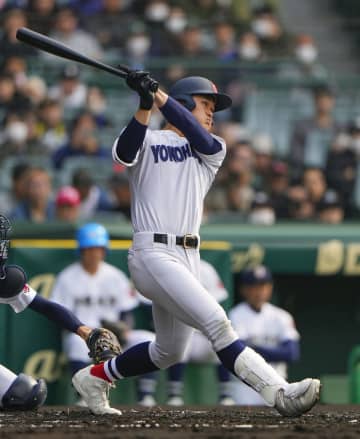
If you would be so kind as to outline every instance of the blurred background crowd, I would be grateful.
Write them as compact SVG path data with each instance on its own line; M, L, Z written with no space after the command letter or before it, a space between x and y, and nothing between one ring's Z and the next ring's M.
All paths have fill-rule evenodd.
M360 2L355 1L322 0L315 2L238 0L0 0L1 31L0 36L0 200L1 212L18 221L42 222L56 220L73 222L103 218L130 221L130 196L126 171L111 160L111 147L117 135L129 120L137 104L137 97L127 89L123 80L36 50L16 40L16 30L24 26L52 37L88 55L115 66L120 62L132 67L149 69L165 88L181 77L194 74L208 77L233 98L233 108L217 114L214 130L227 141L228 155L206 200L204 222L246 222L268 225L281 221L317 221L334 224L359 217L360 197L360 120L358 84L353 79L359 71L355 61ZM159 113L154 111L150 127L159 129L163 122ZM317 25L318 17L322 18L320 31Z

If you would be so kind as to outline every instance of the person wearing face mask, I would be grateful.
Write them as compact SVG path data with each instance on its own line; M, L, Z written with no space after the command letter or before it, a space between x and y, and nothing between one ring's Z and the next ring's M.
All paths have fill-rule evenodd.
M306 78L323 79L327 79L328 73L324 66L318 61L319 53L314 39L311 35L305 34L298 34L295 41L293 55L291 60L283 63L280 66L278 75L283 78L296 79Z
M278 18L275 14L273 9L270 5L266 5L255 9L253 12L253 19L251 23L251 30L256 34L260 41L263 51L267 58L274 59L285 57L289 57L291 54L291 49L293 41L293 36L284 30Z
M144 66L145 60L149 57L151 44L151 38L142 22L136 22L131 25L130 33L125 43L125 56L127 60L127 64L133 68L143 68Z
M276 221L276 216L274 208L271 203L269 196L264 192L259 192L255 194L252 202L251 209L249 213L248 218L249 223L257 225L264 225L269 226L273 225Z
M244 32L240 37L238 47L238 56L241 61L248 62L255 62L260 60L262 54L260 45L259 40L257 36L254 32Z

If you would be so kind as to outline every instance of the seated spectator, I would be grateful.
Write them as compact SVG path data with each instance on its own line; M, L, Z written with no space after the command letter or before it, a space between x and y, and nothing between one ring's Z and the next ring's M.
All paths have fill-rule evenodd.
M1 206L1 212L6 215L10 214L14 210L15 206L21 203L25 200L27 192L27 179L28 173L31 168L25 161L23 163L22 161L12 167L11 174L11 184L10 191L7 193L2 195L0 204Z
M26 81L22 87L22 92L25 97L29 99L31 107L36 109L42 101L46 99L47 95L47 86L45 81L39 76L29 76Z
M86 103L85 110L89 111L95 118L98 127L100 128L109 126L113 123L107 114L107 105L106 98L103 92L98 86L93 86L88 88L86 99Z
M15 79L11 74L7 73L0 73L0 110L4 113L11 111L23 111L30 108L30 102L28 98L21 92L17 90Z
M56 208L55 211L55 219L61 221L70 222L74 222L78 221L80 212L79 211L80 199L80 195L78 191L74 188L70 186L64 186L59 189L56 196L55 203Z
M240 36L237 48L237 56L240 61L249 62L256 62L262 60L262 51L260 43L258 38L256 34L252 32L245 32Z
M63 165L65 161L72 157L80 156L87 157L92 157L102 159L110 157L110 152L101 146L98 134L96 121L93 115L88 112L83 112L74 120L72 129L71 129L69 141L63 146L57 149L53 155L53 161L55 169L60 169Z
M63 117L63 109L61 105L57 100L51 99L44 99L39 106L39 119L36 128L38 134L39 142L41 142L49 153L52 153L67 141L67 132Z
M360 151L359 145L360 135L360 120L356 120L349 126L349 134L344 132L337 135L331 145L331 148L328 154L325 172L326 178L329 186L338 192L339 195L344 203L345 213L347 217L352 215L352 198L357 172L357 156Z
M28 79L28 69L27 62L26 58L17 55L13 55L4 59L4 61L1 70L5 75L10 75L14 80L15 85L17 91L21 92L26 83Z
M110 190L110 200L111 206L110 208L111 212L118 213L126 220L131 220L130 202L131 198L129 183L127 175L123 172L119 172L111 177L109 182Z
M309 199L307 191L304 186L300 184L294 184L290 186L287 192L289 218L300 221L307 221L313 219L314 213L314 207L313 203Z
M216 23L214 28L215 38L215 55L217 59L221 61L225 61L234 60L236 57L236 51L235 38L236 32L233 24L227 21L221 20Z
M127 63L130 67L139 69L143 69L145 64L148 59L150 54L151 40L150 34L147 32L146 28L142 22L134 22L130 28L128 37L125 44L124 53Z
M236 292L243 301L229 311L229 317L237 334L242 341L265 358L280 375L287 379L287 364L298 360L300 355L299 336L293 317L285 310L270 303L273 290L273 278L270 270L261 264L252 268L244 270L236 280ZM237 380L231 380L232 397L238 405L266 405L265 401L252 389L242 382Z
M100 211L109 211L111 208L111 204L105 191L97 185L94 182L91 176L91 171L80 168L73 173L72 180L72 186L79 191L81 201L79 211L80 209L80 219L91 219L94 215Z
M95 36L101 45L107 52L114 49L118 52L124 46L126 39L129 34L129 30L131 23L134 19L133 15L129 13L128 2L124 0L101 0L103 1L98 1L99 5L97 13L88 14L84 12L82 7L81 16L88 15L84 23L85 28ZM91 2L85 1L81 3L87 4Z
M300 176L301 171L304 165L320 166L322 162L325 167L328 150L331 142L341 127L335 119L333 113L335 105L335 97L332 91L326 87L315 88L313 94L315 113L313 117L297 121L294 126L291 134L289 158L296 177Z
M66 64L62 70L59 83L50 88L48 93L50 98L59 101L63 105L65 110L73 110L80 109L85 106L87 94L87 85L80 80L80 69L76 64L72 63L70 64Z
M255 170L256 176L255 187L259 190L266 190L267 183L269 179L271 172L272 163L273 159L273 153L274 147L272 139L268 134L262 133L258 133L253 138L252 145L255 152Z
M328 74L324 66L319 63L318 58L318 49L312 36L307 34L299 34L296 38L293 56L293 60L286 61L279 66L278 76L283 79L292 79L296 80L309 78L319 80L327 80Z
M24 57L37 55L36 50L29 45L21 43L16 37L16 33L19 28L28 26L27 18L25 12L21 9L13 8L8 10L3 18L2 23L2 30L0 38L1 55L4 59L10 56L19 56Z
M58 10L55 16L54 27L49 36L68 46L81 51L85 55L97 59L102 59L103 55L103 50L96 38L89 33L79 27L78 18L77 16L71 8L64 6ZM62 59L53 55L43 52L42 51L42 56L50 62L64 63Z
M57 11L57 0L29 0L26 10L29 23L29 28L43 34L48 35L53 28L54 24L54 18Z
M182 33L178 37L179 42L178 46L176 50L176 55L186 58L194 59L200 57L208 56L211 52L204 46L203 37L203 31L199 24L193 23L189 23Z
M286 162L280 161L273 161L269 178L268 188L268 192L270 197L271 203L275 211L276 217L277 219L281 219L288 218L288 199L287 192L289 185L289 177L288 166Z
M257 192L254 196L248 216L249 223L257 225L264 225L268 226L273 225L276 221L276 214L274 208L268 195L264 192Z
M268 5L264 5L255 9L253 13L253 18L251 25L252 30L258 37L260 41L261 47L267 59L276 59L282 57L287 57L291 56L293 43L293 36L287 33L284 29L272 7Z
M317 206L317 218L320 222L330 224L338 224L342 222L344 218L344 209L341 200L336 191L332 190L327 190L322 197L319 202Z
M53 220L55 215L55 208L54 203L51 199L51 193L52 189L51 182L51 178L49 174L45 169L35 167L30 169L26 176L26 195L24 200L19 202L10 214L10 218L14 220L24 220L36 223L42 223L49 220Z
M325 194L327 189L327 185L324 173L321 169L317 168L309 168L304 171L303 176L303 184L308 195L308 199L313 205L314 213L314 217L319 203Z

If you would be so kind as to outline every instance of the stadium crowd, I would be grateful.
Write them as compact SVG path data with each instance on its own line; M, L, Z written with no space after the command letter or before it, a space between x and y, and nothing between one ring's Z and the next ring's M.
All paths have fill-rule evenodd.
M16 30L24 26L45 34L104 62L124 62L135 68L149 68L165 87L181 77L194 74L208 76L234 99L233 109L219 113L213 130L226 139L228 150L227 157L206 200L204 221L227 217L233 221L269 225L279 220L316 221L335 224L356 217L358 209L354 199L360 150L360 117L337 118L337 92L329 81L329 74L319 61L318 49L312 35L294 35L283 27L277 12L277 1L195 0L66 0L13 0L0 3L1 13L0 130L0 195L1 211L12 219L38 222L57 220L73 222L106 216L129 221L130 196L125 170L113 163L111 157L112 142L127 121L127 107L135 103L135 97L126 94L121 84L105 86L102 76L93 72L90 81L85 78L85 69L34 49L16 40ZM304 111L285 118L279 109L256 100L263 92L254 78L258 77L295 84L285 96L285 112L296 110L305 102ZM161 117L154 113L152 127L161 127ZM215 67L208 73L209 59ZM113 106L117 92L120 97Z

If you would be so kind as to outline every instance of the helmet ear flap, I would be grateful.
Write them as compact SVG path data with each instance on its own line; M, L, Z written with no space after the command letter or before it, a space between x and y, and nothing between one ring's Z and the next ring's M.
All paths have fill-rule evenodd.
M183 95L176 96L175 100L176 99L178 101L186 108L190 111L191 111L195 108L196 104L192 96L190 95L183 94Z

